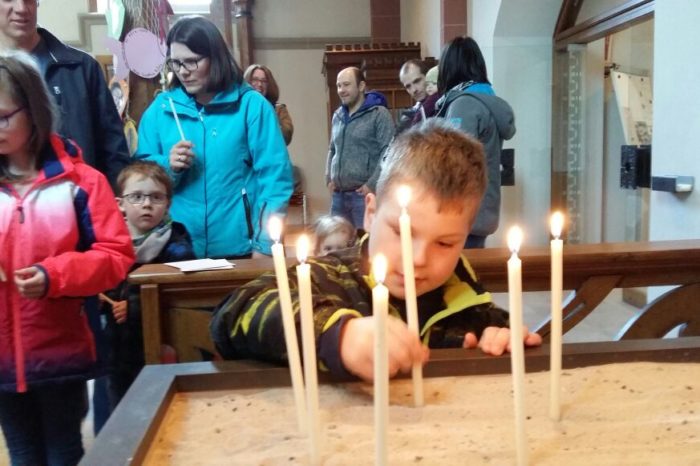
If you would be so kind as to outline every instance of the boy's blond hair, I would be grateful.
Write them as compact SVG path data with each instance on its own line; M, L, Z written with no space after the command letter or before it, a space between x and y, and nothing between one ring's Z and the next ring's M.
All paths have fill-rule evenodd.
M171 179L163 167L156 163L149 161L139 160L131 163L120 171L117 180L118 196L124 195L124 188L129 178L133 175L139 175L143 178L150 179L164 186L166 190L167 199L171 200L173 195L173 185Z
M456 208L461 209L465 200L470 199L480 201L486 189L487 179L484 154L482 144L454 127L443 119L433 118L411 128L398 136L388 149L381 166L381 170L376 189L377 204L397 184L420 184L440 200L440 207Z

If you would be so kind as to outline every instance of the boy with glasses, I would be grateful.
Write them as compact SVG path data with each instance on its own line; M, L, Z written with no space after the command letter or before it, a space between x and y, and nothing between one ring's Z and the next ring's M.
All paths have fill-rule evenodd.
M171 220L168 213L173 191L171 179L163 168L154 162L137 161L122 170L117 179L117 187L121 197L116 197L120 209L124 214L136 255L135 267L149 263L158 263L194 259L191 239L184 225ZM114 409L144 365L144 354L139 292L139 288L124 281L116 288L105 294L102 310L107 320L106 331L110 345L108 390L111 409Z

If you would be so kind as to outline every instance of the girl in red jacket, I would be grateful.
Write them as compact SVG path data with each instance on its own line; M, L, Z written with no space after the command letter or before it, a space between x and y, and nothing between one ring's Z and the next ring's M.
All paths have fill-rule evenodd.
M131 240L109 184L103 176L82 161L80 148L51 132L56 122L51 98L36 67L28 56L20 53L0 54L0 251L0 385L0 423L13 464L77 464L83 453L80 425L87 408L86 380L92 377L95 366L95 346L82 307L82 298L113 287L124 279L133 261Z

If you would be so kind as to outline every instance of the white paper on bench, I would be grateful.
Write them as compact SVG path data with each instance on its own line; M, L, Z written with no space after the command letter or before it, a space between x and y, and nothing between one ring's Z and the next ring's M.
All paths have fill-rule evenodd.
M166 265L177 268L183 272L187 272L209 270L230 269L236 266L232 263L225 259L210 259L206 258L202 259L164 263Z

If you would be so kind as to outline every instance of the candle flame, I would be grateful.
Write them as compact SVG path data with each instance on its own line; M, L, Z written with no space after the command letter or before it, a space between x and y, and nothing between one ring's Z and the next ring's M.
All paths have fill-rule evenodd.
M277 244L280 240L282 232L282 219L278 216L271 216L269 220L268 226L268 230L270 238Z
M513 253L518 253L523 239L523 233L521 228L517 226L512 226L508 232L507 239L508 246L509 250Z
M405 209L410 201L411 197L411 190L409 186L405 185L402 185L397 188L397 199L399 204L402 209Z
M310 247L310 242L308 236L303 234L298 237L296 250L297 258L300 263L304 263L306 261Z
M372 262L373 271L373 275L375 279L378 283L383 283L386 277L387 269L387 261L386 257L382 254L377 254Z
M557 211L552 214L550 222L551 228L551 233L554 238L558 239L561 235L562 230L564 222L564 218L561 212Z

